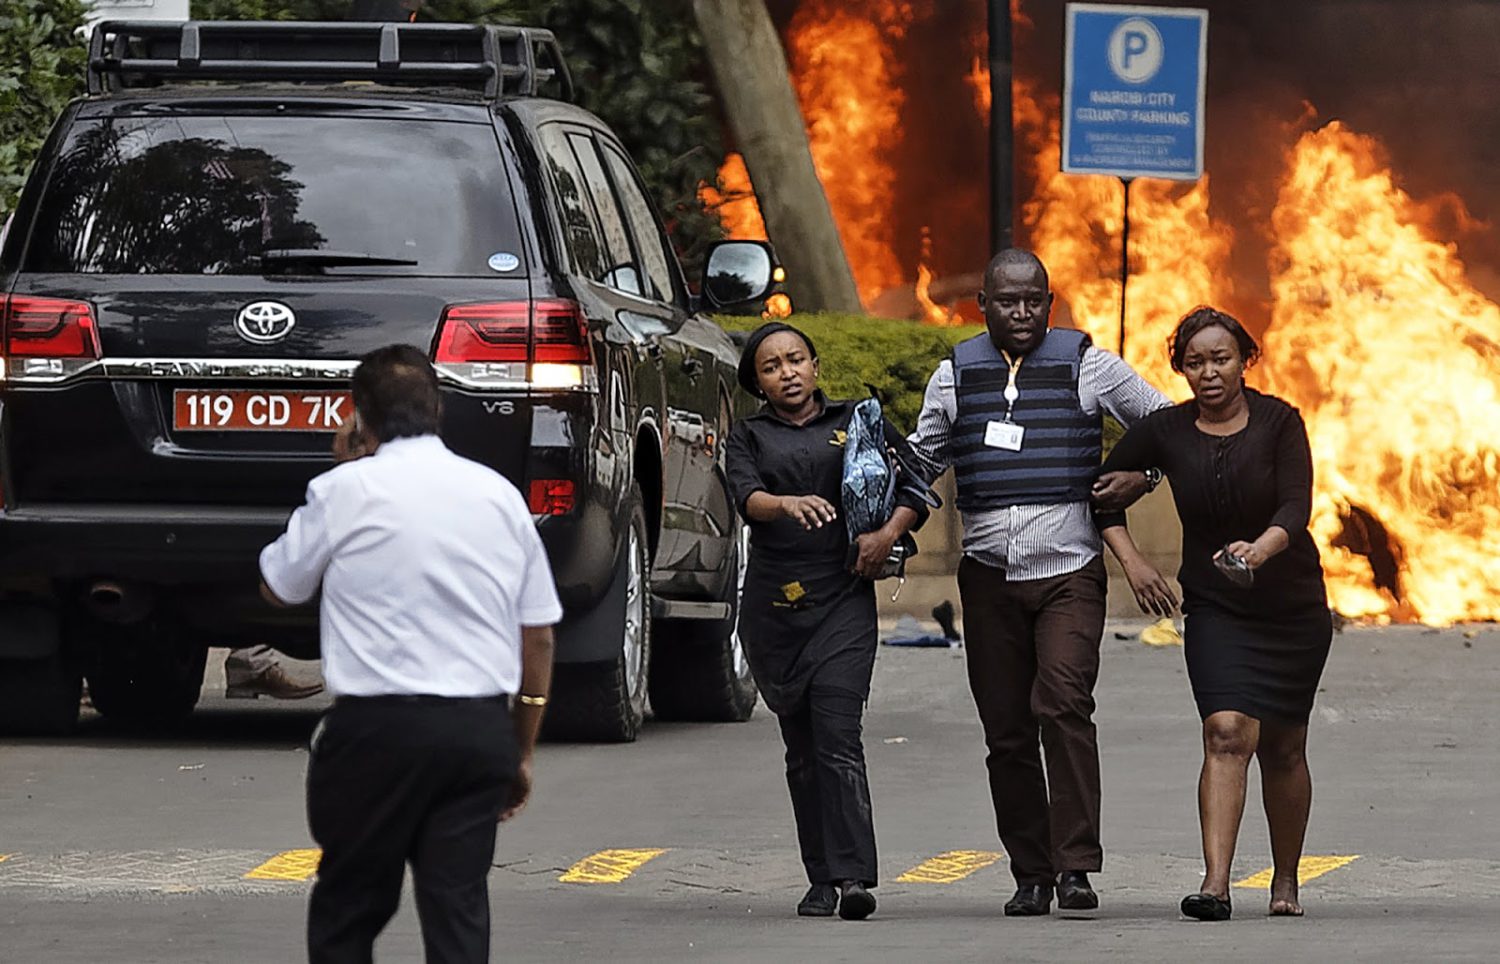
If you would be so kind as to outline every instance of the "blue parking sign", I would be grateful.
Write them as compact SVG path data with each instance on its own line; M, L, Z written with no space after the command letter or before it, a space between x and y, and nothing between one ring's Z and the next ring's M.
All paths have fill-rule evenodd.
M1195 180L1203 175L1207 10L1071 2L1068 6L1062 129L1062 170L1068 173Z

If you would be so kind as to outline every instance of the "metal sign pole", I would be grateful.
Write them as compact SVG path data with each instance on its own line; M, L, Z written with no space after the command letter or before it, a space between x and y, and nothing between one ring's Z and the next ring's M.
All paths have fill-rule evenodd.
M1013 245L1013 169L1012 54L1012 15L1009 0L990 0L988 15L988 57L990 72L991 109L990 118L990 256Z
M1126 296L1129 273L1130 188L1133 178L1121 176L1120 180L1123 186L1123 215L1121 265L1121 289L1118 349L1119 355L1123 358L1125 354L1126 334Z

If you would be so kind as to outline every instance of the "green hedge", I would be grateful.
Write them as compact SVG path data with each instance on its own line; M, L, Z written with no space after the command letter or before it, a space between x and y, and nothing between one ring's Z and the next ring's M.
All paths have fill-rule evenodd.
M982 331L984 326L938 327L912 321L830 313L797 314L787 322L804 331L815 342L820 360L820 386L830 397L858 399L869 395L867 384L876 388L890 421L906 433L915 428L927 382L940 361L949 356L953 345ZM717 320L730 331L753 329L759 325L753 318L725 316ZM1107 451L1124 431L1112 417L1105 416L1105 442Z
M84 92L86 47L79 34L87 7L79 0L0 0L0 224L12 209L31 164L58 114L72 98Z

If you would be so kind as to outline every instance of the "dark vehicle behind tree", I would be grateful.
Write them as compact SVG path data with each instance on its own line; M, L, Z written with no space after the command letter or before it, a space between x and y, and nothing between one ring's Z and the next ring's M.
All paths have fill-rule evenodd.
M316 612L273 613L254 596L256 551L278 533L311 476L329 467L329 435L351 411L346 379L362 353L398 341L429 348L445 388L444 437L453 450L503 472L528 496L568 613L559 629L557 697L548 718L554 736L634 739L649 698L661 718L744 720L757 698L734 629L744 541L724 481L720 442L731 420L736 348L700 310L765 298L776 266L768 245L728 241L710 251L703 297L692 295L628 154L600 120L569 103L572 83L548 32L445 24L103 23L93 34L89 95L62 114L27 184L0 254L5 380L0 418L0 725L9 730L64 731L76 718L80 675L104 714L139 722L171 722L196 703L207 646L269 642L298 656L316 655Z

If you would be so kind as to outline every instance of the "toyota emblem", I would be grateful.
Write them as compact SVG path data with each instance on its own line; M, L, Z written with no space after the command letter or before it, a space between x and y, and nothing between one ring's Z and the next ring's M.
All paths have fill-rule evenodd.
M295 326L296 320L294 312L287 305L273 301L261 301L248 304L240 310L235 319L235 327L240 336L250 342L258 344L274 343L286 337Z

